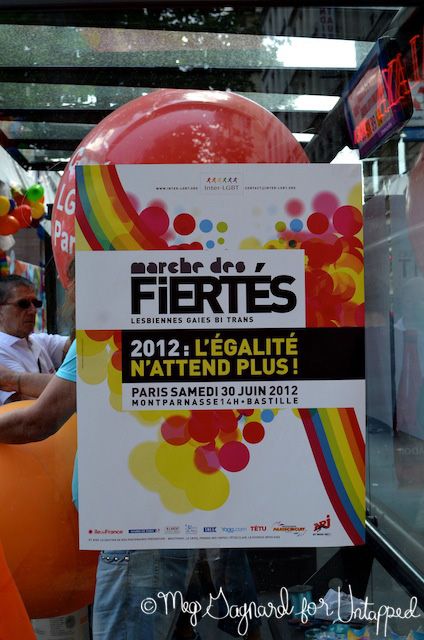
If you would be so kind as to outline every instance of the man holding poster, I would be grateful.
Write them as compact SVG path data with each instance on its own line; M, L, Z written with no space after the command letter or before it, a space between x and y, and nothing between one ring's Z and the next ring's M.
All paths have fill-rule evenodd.
M78 408L80 456L80 535L82 548L117 550L103 553L104 577L99 583L98 615L114 611L118 629L123 627L116 605L117 574L137 556L126 549L157 550L147 555L154 564L134 570L134 597L145 586L151 596L161 559L175 556L178 584L187 587L194 565L197 549L278 546L328 546L362 544L364 537L364 455L363 250L358 167L290 166L268 165L262 174L260 166L78 166L77 249ZM137 191L150 203L137 218L125 193ZM302 469L302 481L293 495L292 482ZM160 188L164 199L160 207L154 197ZM184 207L179 203L179 189L184 192ZM172 587L167 566L166 590ZM101 447L102 456L91 455ZM147 614L142 624L151 624ZM88 304L96 294L96 305Z

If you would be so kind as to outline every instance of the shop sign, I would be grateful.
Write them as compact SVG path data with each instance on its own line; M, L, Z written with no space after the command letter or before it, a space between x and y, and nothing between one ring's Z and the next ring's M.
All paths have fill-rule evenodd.
M377 42L353 78L344 96L345 114L353 145L359 149L360 157L364 158L368 156L406 123L412 115L413 109L410 88L402 55L395 40L388 38L381 38Z

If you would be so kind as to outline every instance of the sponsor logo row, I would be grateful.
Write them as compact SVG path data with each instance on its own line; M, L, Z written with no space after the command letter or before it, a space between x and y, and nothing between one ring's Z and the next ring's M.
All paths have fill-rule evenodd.
M129 534L154 534L163 533L169 535L194 535L220 533L233 534L242 533L261 534L267 532L275 532L292 534L298 536L304 535L307 531L307 527L284 523L281 521L276 521L272 525L256 524L245 527L226 527L210 526L198 527L187 523L183 528L179 526L167 526L162 529L158 528L136 528L127 530ZM313 535L329 535L328 531L331 526L331 520L329 514L324 519L313 523ZM123 534L123 530L115 529L91 529L87 532L90 534L116 535Z

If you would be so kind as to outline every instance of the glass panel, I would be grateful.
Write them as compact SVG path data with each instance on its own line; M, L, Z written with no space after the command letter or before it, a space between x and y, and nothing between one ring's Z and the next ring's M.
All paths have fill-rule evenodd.
M393 576L376 559L372 565L369 583L366 594L370 602L374 603L374 611L384 611L383 607L392 607L404 612L411 608L411 596ZM399 640L407 637L411 640L418 640L421 635L422 626L424 622L424 614L422 608L417 606L413 617L402 618L399 614L386 619L382 616L380 622L378 633L376 626L369 626L371 638L386 638L394 640Z
M8 109L38 108L59 109L77 108L82 109L92 108L101 109L113 109L133 99L150 93L153 89L148 88L79 86L75 85L56 85L40 84L24 85L17 83L2 83L2 90L4 96L2 102L3 108ZM328 112L333 108L339 97L320 95L292 95L256 93L250 92L236 92L247 97L273 112L294 111L319 112Z
M93 125L77 124L65 124L50 122L25 122L17 120L9 121L0 121L0 129L9 139L22 139L33 138L47 140L53 139L70 140L78 140L84 137L93 127Z
M369 503L370 512L376 519L379 529L420 571L424 571L424 502L423 498L424 478L424 303L423 251L424 241L421 222L423 207L422 146L404 134L393 138L363 163L366 200L365 212L367 327L367 384ZM416 125L415 132L420 133L421 106L417 104L412 121Z
M48 151L41 149L19 149L22 154L31 164L37 162L41 162L45 161L50 163L55 162L68 162L71 155L70 151L61 150Z
M0 40L9 43L0 60L0 66L44 66L49 67L72 66L121 66L192 67L281 68L313 68L356 69L370 50L372 43L332 39L276 36L255 36L226 33L202 33L143 30L32 26L0 25Z

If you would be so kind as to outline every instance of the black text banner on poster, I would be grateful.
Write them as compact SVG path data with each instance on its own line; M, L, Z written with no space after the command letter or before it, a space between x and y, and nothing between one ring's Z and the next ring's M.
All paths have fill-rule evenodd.
M252 380L325 380L362 379L364 375L364 334L362 328L310 328L292 330L269 329L217 330L176 330L171 332L155 331L122 331L122 382L128 383L199 382L224 381L237 379Z

